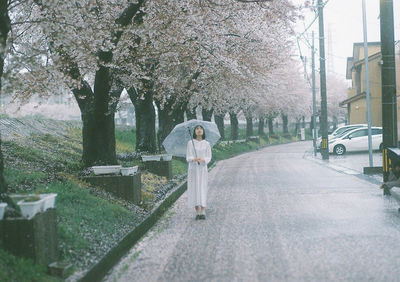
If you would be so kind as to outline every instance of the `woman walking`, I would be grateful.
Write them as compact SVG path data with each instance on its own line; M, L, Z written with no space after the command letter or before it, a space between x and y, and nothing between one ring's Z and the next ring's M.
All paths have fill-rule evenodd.
M188 203L190 208L195 208L196 212L196 219L205 219L205 212L208 188L208 172L207 165L211 160L211 148L209 142L205 140L205 130L201 125L197 125L194 130L193 135L193 139L188 142L187 149L186 159L189 164L188 169L188 181L187 185L188 195Z

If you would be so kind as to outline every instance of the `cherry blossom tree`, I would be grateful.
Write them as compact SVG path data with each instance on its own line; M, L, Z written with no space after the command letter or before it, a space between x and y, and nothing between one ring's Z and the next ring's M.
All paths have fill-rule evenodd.
M328 104L328 116L331 117L333 124L335 130L340 119L344 119L346 114L346 109L339 106L339 103L346 99L347 99L347 85L345 80L332 73L327 73L327 92L328 100L327 98Z
M345 120L347 109L339 107L339 103L346 99L347 99L347 92L348 86L346 81L342 78L336 74L328 71L327 76L327 105L328 117L332 122L335 129L340 120ZM320 98L317 94L317 109L320 109ZM319 82L317 79L316 84L317 89L319 86Z
M11 36L14 47L9 57L15 62L23 61L23 76L20 68L9 67L9 76L17 79L10 79L12 88L18 90L21 96L26 97L35 92L45 95L64 83L72 90L81 111L83 126L83 162L87 167L96 164L116 164L114 122L114 115L119 98L123 89L116 78L117 71L115 55L123 33L130 27L141 21L142 14L140 10L145 0L140 0L136 2L112 1L61 1L57 0L47 1L33 0L35 1L21 1L12 13L16 27ZM136 43L132 42L126 49L133 48ZM23 86L16 88L18 82ZM22 76L25 82L21 83ZM32 60L26 60L27 56Z
M137 144L140 151L155 151L155 113L153 101L157 105L160 126L159 135L161 140L175 123L182 121L184 112L199 106L204 110L222 116L229 111L233 119L242 109L249 109L254 102L252 94L261 92L253 89L254 85L266 85L267 75L289 55L288 40L291 30L291 24L297 16L298 11L288 0L276 1L231 1L227 0L209 1L188 0L182 1L152 0L125 1L85 0L69 1L53 0L47 1L35 0L17 1L12 13L14 27L11 34L12 49L10 47L9 66L6 75L9 88L25 98L35 92L44 96L51 95L60 84L65 84L72 90L81 110L83 125L83 160L86 166L96 163L115 164L114 113L122 91L126 89L136 109L138 136Z
M209 119L214 111L220 117L230 110L225 106L226 94L222 96L219 90L223 88L225 93L241 92L233 88L240 89L244 86L239 83L253 80L251 73L270 67L277 61L288 54L283 53L286 37L281 35L288 32L289 22L294 19L292 13L294 9L286 0L266 6L233 3L229 1L212 2L190 1L190 5L184 2L175 2L165 5L160 1L151 5L160 4L158 9L149 9L144 19L146 43L151 42L150 46L156 45L155 51L150 51L147 47L145 52L151 52L153 58L157 58L159 64L156 70L155 94L154 98L160 112L166 110L167 114L162 117L165 122L169 115L175 122L182 120L184 110L191 109L201 105L204 119ZM237 78L230 91L219 84L216 88L214 84L224 76ZM277 28L280 24L286 28ZM231 108L239 108L234 106L230 105ZM228 101L232 102L232 96Z
M4 94L3 93L2 88L2 82L1 78L3 77L4 64L7 45L7 41L9 32L11 28L11 21L8 14L8 0L0 0L0 95ZM3 156L0 148L0 202L6 201L7 185L3 175L4 169ZM1 134L0 136L0 147L1 145Z

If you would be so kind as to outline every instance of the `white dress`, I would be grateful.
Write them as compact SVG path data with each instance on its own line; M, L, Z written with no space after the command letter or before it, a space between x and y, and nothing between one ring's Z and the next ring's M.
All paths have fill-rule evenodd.
M193 142L189 141L187 145L187 150L186 159L189 164L188 169L188 179L187 183L188 199L188 205L191 209L197 206L207 207L206 206L208 187L208 172L207 165L211 160L211 148L209 142L205 140L199 141L194 139ZM193 143L197 154L197 158L202 158L206 162L198 164L192 160L196 158L195 152L193 148Z

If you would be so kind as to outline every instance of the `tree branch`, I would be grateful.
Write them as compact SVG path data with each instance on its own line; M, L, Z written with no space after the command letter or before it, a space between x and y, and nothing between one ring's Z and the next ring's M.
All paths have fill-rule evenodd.
M271 2L275 0L273 0L236 0L237 2L248 3L258 3Z
M133 4L133 3L128 6L121 14L116 20L115 22L122 27L124 27L130 24L131 23L133 18L138 15L142 16L141 12L140 14L139 12L142 5L144 4L145 0L139 0L138 3ZM116 45L119 41L123 32L122 30L118 30L114 35L113 38L114 38L112 42Z

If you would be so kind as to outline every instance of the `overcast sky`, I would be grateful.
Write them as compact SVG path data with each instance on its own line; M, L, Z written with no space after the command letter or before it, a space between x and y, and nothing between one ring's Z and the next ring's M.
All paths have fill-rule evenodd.
M327 57L327 69L338 74L344 78L346 70L346 58L352 56L353 42L363 42L362 2L362 0L329 0L324 9L325 33L325 42L326 46L325 50ZM379 0L366 0L367 19L368 41L380 41ZM399 21L400 11L400 0L393 0L394 6L395 30L396 38L399 38L400 32L400 25ZM297 24L297 31L300 32L304 30L304 25L307 27L314 17L314 13L310 11L307 15L304 21ZM304 55L310 58L311 54L309 49L305 44L301 44L301 50ZM309 34L313 29L316 35L318 35L318 19L310 29ZM305 2L300 0L292 0L297 3Z

